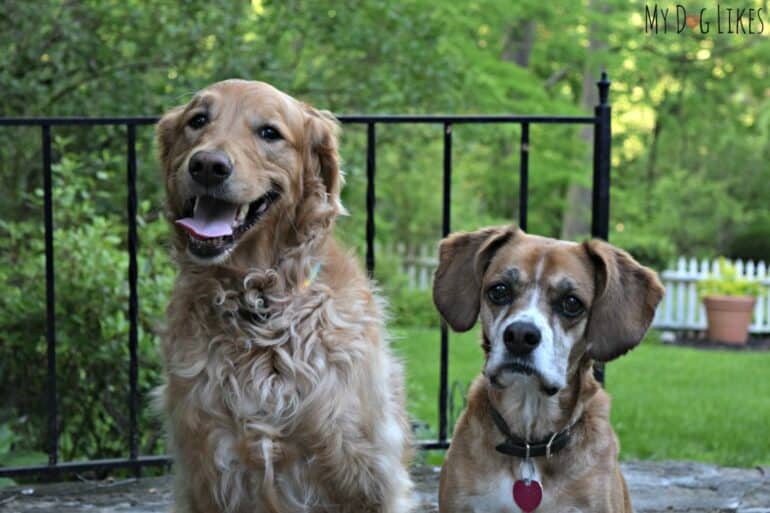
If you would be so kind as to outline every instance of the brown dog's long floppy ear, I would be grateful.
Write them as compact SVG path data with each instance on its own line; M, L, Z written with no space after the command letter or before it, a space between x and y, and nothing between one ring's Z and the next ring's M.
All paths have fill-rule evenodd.
M338 208L340 212L345 212L340 200L340 192L344 179L340 167L340 159L338 151L338 139L339 125L335 117L328 111L316 109L304 103L303 105L307 114L307 129L309 136L309 148L311 155L311 159L316 158L315 162L310 163L311 167L318 166L318 171L326 189L330 201Z
M505 227L488 228L472 232L462 232L450 235L441 242L439 248L439 264L434 276L433 291L434 303L442 316L455 331L463 332L472 328L479 314L481 293L481 280L485 271L495 252L515 235L517 228L513 226Z
M586 333L588 355L598 361L608 361L622 355L640 343L653 319L656 307L663 295L664 290L655 272L637 263L628 253L600 240L591 240L583 243L583 247L594 264L596 271L596 292Z
M156 126L156 134L159 150L159 157L164 169L169 169L169 156L173 147L175 140L179 133L180 116L184 109L184 106L179 106L164 114Z

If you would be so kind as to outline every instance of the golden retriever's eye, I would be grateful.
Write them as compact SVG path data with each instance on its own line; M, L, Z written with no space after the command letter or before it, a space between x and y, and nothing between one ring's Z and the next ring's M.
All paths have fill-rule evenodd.
M506 283L498 283L491 286L487 291L487 296L491 302L497 305L504 305L508 304L512 301L513 297L511 289Z
M561 303L560 301L559 309L564 316L572 318L577 317L582 314L585 310L583 303L574 295L570 294L562 298Z
M263 140L271 141L283 139L283 137L279 131L275 128L268 125L266 125L259 128L257 133Z
M187 125L191 128L196 130L201 128L207 124L209 120L208 115L203 113L199 113L194 116L188 121Z

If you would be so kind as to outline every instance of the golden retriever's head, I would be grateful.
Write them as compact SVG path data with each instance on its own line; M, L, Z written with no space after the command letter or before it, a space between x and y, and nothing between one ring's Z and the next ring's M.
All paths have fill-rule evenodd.
M317 110L296 100L265 83L240 80L227 80L213 85L197 93L190 102L167 113L157 125L160 158L165 174L168 214L175 227L175 244L199 264L221 263L262 230L276 231L280 225L298 230L309 218L330 220L342 211L339 196L342 180L337 149L337 123L330 113Z
M486 358L484 372L492 386L505 387L519 379L537 379L542 390L552 395L567 385L569 369L586 354L592 359L606 361L625 353L640 342L652 320L663 291L655 272L637 263L628 253L599 240L590 240L581 244L530 235L512 226L454 234L441 242L440 259L434 282L434 300L440 313L454 330L467 331L480 317Z

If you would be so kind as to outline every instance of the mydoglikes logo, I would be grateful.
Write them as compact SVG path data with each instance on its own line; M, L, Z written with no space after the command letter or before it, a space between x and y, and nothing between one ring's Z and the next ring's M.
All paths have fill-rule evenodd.
M645 4L644 15L644 32L650 34L663 34L674 33L678 34L689 30L703 34L719 34L756 35L763 34L767 17L767 10L763 8L732 6L717 4L713 7L688 8L680 4L668 5L655 3Z

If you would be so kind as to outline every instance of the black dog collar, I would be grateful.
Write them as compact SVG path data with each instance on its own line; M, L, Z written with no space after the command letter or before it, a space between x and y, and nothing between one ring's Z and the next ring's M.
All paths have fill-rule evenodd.
M567 446L571 439L571 430L577 422L570 425L557 433L553 433L540 441L534 442L528 442L511 433L509 427L499 412L489 403L491 417L499 430L506 438L504 442L496 446L496 450L501 453L511 456L528 459L531 457L551 456Z

